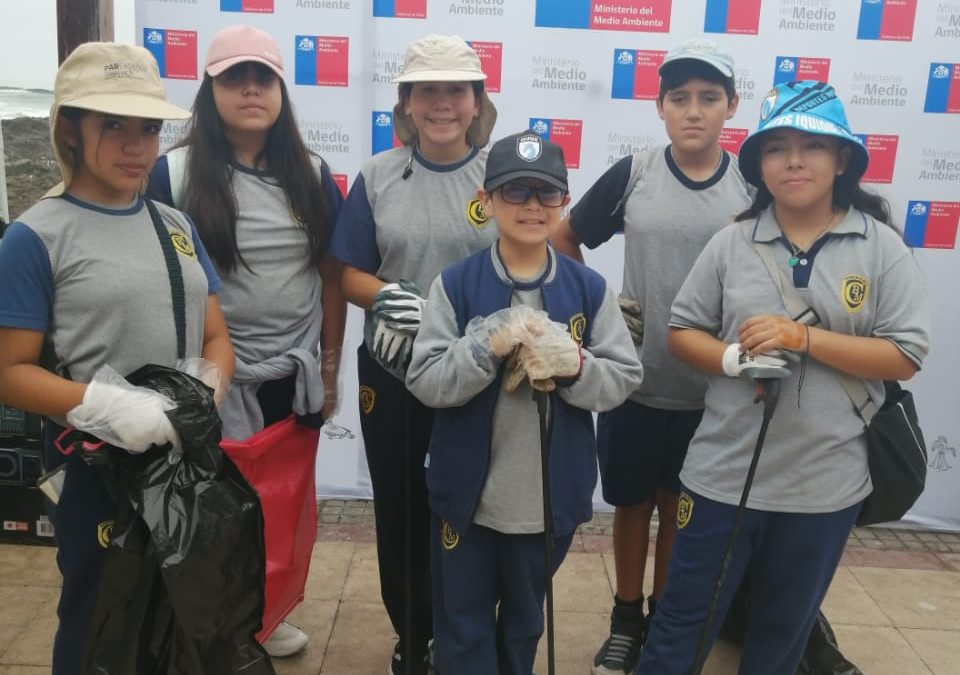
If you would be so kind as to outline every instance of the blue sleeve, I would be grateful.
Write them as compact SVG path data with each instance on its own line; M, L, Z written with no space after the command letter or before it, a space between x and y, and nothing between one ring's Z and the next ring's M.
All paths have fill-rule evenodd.
M173 201L169 175L169 168L166 155L158 158L149 177L145 196L150 199L160 202L172 207L176 208Z
M0 326L46 332L53 306L54 290L53 275L46 247L34 231L22 223L15 222L10 225L0 243Z
M326 191L331 203L334 219L336 219L343 206L344 200L340 190L334 180L331 172L326 162L321 160L321 185Z
M616 233L623 230L623 211L613 214L615 206L624 196L632 166L633 156L626 156L609 168L591 187L571 210L569 223L571 227L580 239L588 248L592 249L607 241Z
M359 174L348 194L339 213L331 244L331 253L342 262L370 274L375 274L380 267L381 260L376 240L376 226L367 195L363 175Z
M194 248L197 255L197 259L206 275L208 282L208 294L218 293L222 288L222 283L211 261L196 227L189 215L184 214L189 221L191 226Z

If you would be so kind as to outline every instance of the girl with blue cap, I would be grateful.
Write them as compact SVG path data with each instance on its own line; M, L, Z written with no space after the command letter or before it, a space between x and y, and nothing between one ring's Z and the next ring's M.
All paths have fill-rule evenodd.
M758 190L752 205L712 238L685 281L671 309L669 347L674 356L709 375L704 417L692 440L681 475L683 487L678 514L678 533L668 578L637 672L643 674L690 673L762 418L751 378L782 378L779 407L771 422L741 525L732 546L732 556L706 645L712 645L733 593L749 567L752 601L739 671L740 675L793 675L862 503L871 492L864 424L840 381L846 375L861 381L878 408L884 399L883 380L907 380L919 369L929 347L929 316L920 269L892 226L886 201L859 187L870 158L861 140L850 131L844 109L832 85L804 80L779 85L764 99L759 127L742 145L740 171ZM791 284L810 308L803 316L791 316L786 310L779 284Z

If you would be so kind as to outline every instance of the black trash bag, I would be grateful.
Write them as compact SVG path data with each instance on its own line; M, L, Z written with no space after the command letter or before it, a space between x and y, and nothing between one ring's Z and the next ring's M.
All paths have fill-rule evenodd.
M258 496L220 448L221 424L210 389L190 376L170 368L148 364L127 378L131 383L164 393L179 406L168 414L184 445L181 457L168 445L135 455L109 445L83 453L84 459L98 466L118 508L104 561L81 673L103 675L275 675L269 658L254 637L261 627L264 604L265 562L262 512ZM81 433L74 445L79 448L91 437Z
M862 671L843 656L832 628L823 613L819 610L798 668L797 675L863 675ZM749 577L745 576L734 596L720 632L720 639L741 646L745 637L750 604Z

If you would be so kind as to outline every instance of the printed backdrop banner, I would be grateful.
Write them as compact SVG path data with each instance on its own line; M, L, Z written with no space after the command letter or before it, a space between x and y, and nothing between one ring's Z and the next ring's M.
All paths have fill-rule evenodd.
M960 259L956 246L960 203L960 0L379 0L137 0L138 38L159 60L170 98L189 106L203 74L203 57L213 33L229 24L248 23L270 32L280 46L302 133L309 147L327 159L344 191L350 186L363 161L373 153L398 145L391 116L397 89L391 81L400 71L406 43L430 33L457 33L479 52L499 115L494 139L529 127L565 147L574 200L618 158L667 140L656 110L657 68L668 48L686 38L706 36L721 43L734 56L741 103L721 142L734 153L757 121L761 103L773 83L804 78L830 79L844 99L852 125L870 149L872 161L866 180L890 200L896 221L924 270L933 314L934 345L923 370L909 385L916 395L929 450L928 488L907 519L914 525L960 530L960 416L957 412L960 361L951 351L960 339L960 313L955 295ZM343 367L342 406L322 435L317 470L318 491L325 496L369 496L370 488L360 434L354 349L360 342L360 313L351 308ZM621 284L623 246L619 237L586 257L618 289ZM163 145L171 145L183 131L182 122L164 127Z

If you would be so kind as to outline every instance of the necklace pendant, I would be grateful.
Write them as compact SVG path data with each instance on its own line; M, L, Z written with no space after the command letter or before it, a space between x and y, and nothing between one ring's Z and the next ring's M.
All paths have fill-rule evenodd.
M788 263L790 267L796 267L799 262L799 258L795 255L789 258Z

